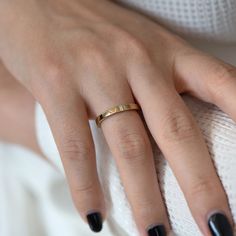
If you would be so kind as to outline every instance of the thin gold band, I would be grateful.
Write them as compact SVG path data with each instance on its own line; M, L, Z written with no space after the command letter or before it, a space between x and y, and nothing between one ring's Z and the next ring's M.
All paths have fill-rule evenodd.
M110 108L103 113L98 116L97 115L96 122L97 126L100 127L101 127L101 122L108 117L117 113L129 110L140 110L140 106L139 108L138 104L134 103L129 103L131 104L122 104L115 106L111 108Z

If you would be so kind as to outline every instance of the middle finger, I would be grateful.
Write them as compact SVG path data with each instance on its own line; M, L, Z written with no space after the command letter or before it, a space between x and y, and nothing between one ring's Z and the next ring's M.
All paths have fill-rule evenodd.
M227 219L222 214L214 215L215 212L222 213L232 220L225 192L221 183L217 175L202 135L195 122L190 112L179 95L175 90L171 83L167 82L162 75L155 73L148 73L140 78L136 77L136 83L132 83L131 86L137 99L141 105L145 119L152 134L170 165L183 191L191 211L202 232L206 235L212 235L210 232L214 226L212 222L215 218L213 217L221 218L222 224L214 227L218 227L218 231L223 230L223 235L232 235L230 225ZM222 230L222 225L225 225Z

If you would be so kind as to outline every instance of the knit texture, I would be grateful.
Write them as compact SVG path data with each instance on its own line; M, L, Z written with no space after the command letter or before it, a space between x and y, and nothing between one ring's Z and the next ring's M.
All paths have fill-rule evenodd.
M119 0L116 2L128 5L137 10L139 10L145 14L152 16L165 26L178 33L184 36L210 41L229 43L236 43L236 0Z

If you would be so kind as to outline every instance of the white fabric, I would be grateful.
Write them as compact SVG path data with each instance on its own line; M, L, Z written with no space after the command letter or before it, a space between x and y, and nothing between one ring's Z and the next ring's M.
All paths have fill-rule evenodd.
M68 191L59 156L44 114L40 106L36 103L36 127L39 143L46 156L53 161L62 173L56 171L34 154L21 148L4 144L0 145L0 184L1 188L0 201L0 236L56 236L60 235L77 236L87 236L94 235L88 229L87 225L83 224L73 206ZM236 65L236 46L226 46L236 42L236 1L230 0L122 0L122 2L140 10L146 14L153 16L165 25L186 37L192 36L192 42L198 47ZM230 118L214 106L199 101L185 95L184 100L192 112L202 130L224 186L229 198L231 208L236 221L236 125ZM94 121L90 121L96 148L97 160L99 175L105 193L109 214L104 230L101 236L138 236L127 200L112 156L102 134L101 130L96 127ZM152 139L152 143L157 163L158 174L173 228L176 234L180 236L200 236L199 231L188 210L182 194L170 169L163 160L155 144ZM211 42L221 42L221 46Z
M229 43L236 43L236 0L119 0L116 2L119 2L141 11L145 14L150 15L156 19L161 23L172 30L184 36L201 39L201 40L218 42Z
M83 222L73 205L64 176L40 157L34 153L21 147L4 143L0 143L0 185L1 189L0 198L0 235L3 236L75 236L89 236L93 235L87 224ZM109 227L105 222L103 231L98 235L103 236L113 235Z

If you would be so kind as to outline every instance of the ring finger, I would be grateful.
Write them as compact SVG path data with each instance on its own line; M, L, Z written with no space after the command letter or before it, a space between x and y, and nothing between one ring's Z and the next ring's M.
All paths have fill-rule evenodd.
M121 112L111 116L102 121L101 126L111 151L114 155L128 199L131 205L135 220L141 235L165 236L170 229L166 212L162 199L158 184L151 145L142 120L138 113L135 111L129 111L125 112ZM119 89L119 84L109 91L113 91L113 95L105 102L96 108L96 114L98 115L106 110L119 104L134 103L134 100L128 84Z

